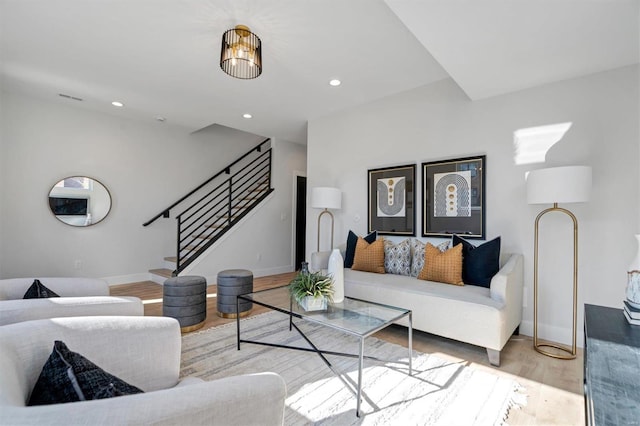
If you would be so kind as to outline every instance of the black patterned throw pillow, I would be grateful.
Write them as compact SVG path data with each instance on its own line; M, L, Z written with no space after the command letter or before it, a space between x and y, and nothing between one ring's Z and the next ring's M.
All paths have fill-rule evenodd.
M28 404L29 406L71 402L96 399L100 399L131 394L142 393L143 391L103 370L85 357L68 349L63 341L55 341L53 350L45 364L31 394Z
M23 299L44 298L60 297L60 296L48 288L44 285L37 279L35 279L31 286L28 288L23 297Z

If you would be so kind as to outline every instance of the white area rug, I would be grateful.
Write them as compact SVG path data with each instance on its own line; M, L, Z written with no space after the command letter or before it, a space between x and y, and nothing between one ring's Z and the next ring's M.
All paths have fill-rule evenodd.
M285 425L319 424L327 425L491 425L503 423L511 407L524 398L516 382L467 366L465 362L453 362L440 359L435 356L413 351L413 376L408 375L408 352L406 348L371 337L365 340L365 354L390 361L385 363L364 359L362 417L356 418L357 359L327 355L329 360L341 376L337 377L315 353L243 343L239 352L236 346L236 323L183 336L181 374L197 376L207 380L242 374L270 371L280 374L287 383ZM242 338L303 347L310 347L296 330L288 331L288 316L275 312L271 312L241 320ZM358 339L340 332L299 320L295 322L320 349L357 354Z

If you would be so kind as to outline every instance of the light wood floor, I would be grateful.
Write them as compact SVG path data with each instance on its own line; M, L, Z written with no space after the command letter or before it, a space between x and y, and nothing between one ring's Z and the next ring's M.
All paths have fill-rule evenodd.
M465 363L476 368L485 369L493 373L514 379L522 386L527 397L527 405L519 409L512 409L507 420L509 425L584 425L584 403L582 391L582 373L583 360L582 351L579 351L577 359L568 361L551 358L540 354L533 350L531 338L526 336L513 336L501 352L501 366L497 368L489 365L485 349L414 330L413 341L414 350L434 354L442 358ZM162 285L147 281L111 287L111 294L121 296L135 296L142 299L145 307L145 315L152 316L162 315ZM209 285L208 290L206 328L234 321L218 317L216 313L216 285ZM285 285L290 281L295 273L289 273L254 279L254 291ZM399 326L392 326L378 333L376 337L398 344L406 346L406 329ZM255 305L251 315L267 312L266 308Z

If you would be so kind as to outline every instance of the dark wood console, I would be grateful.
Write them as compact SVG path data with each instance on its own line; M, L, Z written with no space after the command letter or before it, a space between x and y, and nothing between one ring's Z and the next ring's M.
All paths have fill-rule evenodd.
M640 425L640 327L629 324L625 318L621 309L585 304L584 319L584 374L585 416L587 425Z

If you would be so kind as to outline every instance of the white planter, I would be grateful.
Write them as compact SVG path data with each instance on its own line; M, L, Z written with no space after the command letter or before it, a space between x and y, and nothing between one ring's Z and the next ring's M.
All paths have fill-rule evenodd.
M306 311L319 311L327 309L327 297L322 297L318 298L311 296L307 296L298 301L299 305Z
M333 294L332 299L333 303L341 303L344 299L344 262L339 249L333 249L328 262L328 274L332 277L333 283Z
M635 257L628 268L628 279L626 291L626 298L628 303L634 307L640 309L640 234L635 235L638 245L638 250Z

